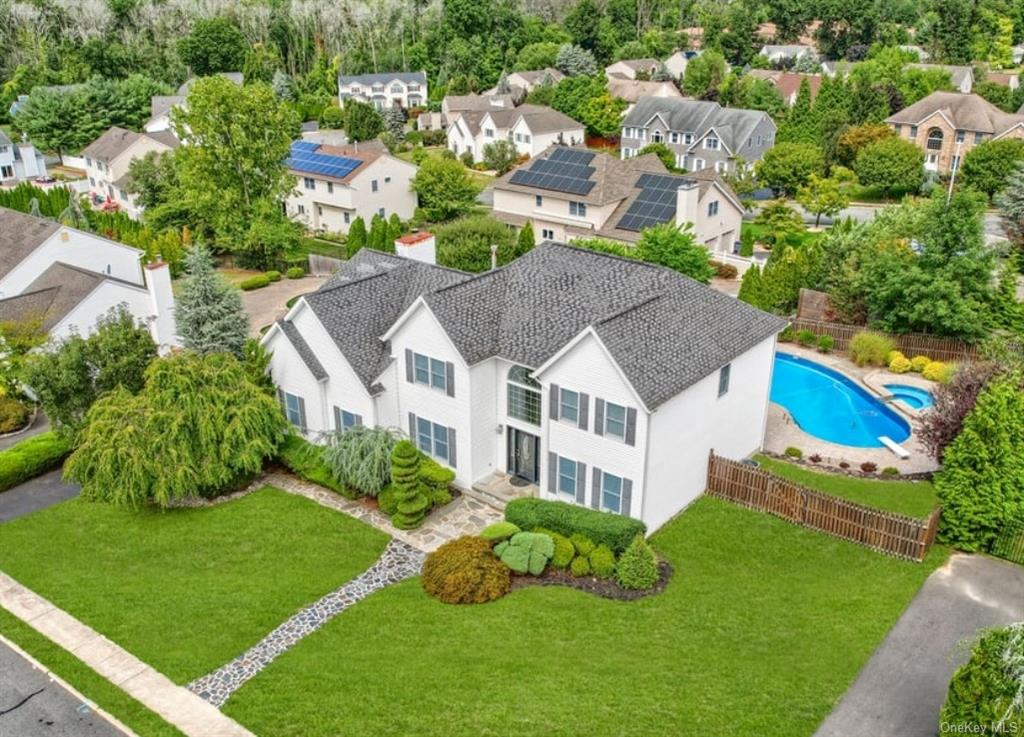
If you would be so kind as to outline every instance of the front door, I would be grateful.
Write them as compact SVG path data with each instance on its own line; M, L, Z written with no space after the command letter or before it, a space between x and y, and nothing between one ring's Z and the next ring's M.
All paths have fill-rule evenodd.
M539 437L512 427L508 427L508 472L512 475L523 479L531 483L537 483L539 479Z

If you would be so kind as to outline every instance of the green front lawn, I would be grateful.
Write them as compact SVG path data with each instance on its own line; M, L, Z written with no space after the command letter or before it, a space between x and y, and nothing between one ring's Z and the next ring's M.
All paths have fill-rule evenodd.
M199 509L129 511L75 499L0 526L0 569L56 604L179 683L186 683L219 667L246 650L299 609L361 573L375 561L388 541L386 535L352 518L302 498L269 487L224 504Z
M260 735L307 737L349 734L440 736L568 735L594 737L626 735L757 735L761 737L808 737L832 708L928 575L947 555L936 547L923 565L903 562L716 499L701 498L651 540L677 569L664 593L632 603L605 600L568 588L536 587L514 592L488 605L450 606L426 597L417 578L383 590L345 612L278 659L229 699L224 711Z
M783 461L758 455L757 459L763 468L787 479L819 491L843 498L856 503L897 514L920 518L927 517L939 503L932 483L928 481L906 481L859 478L824 472L818 472Z

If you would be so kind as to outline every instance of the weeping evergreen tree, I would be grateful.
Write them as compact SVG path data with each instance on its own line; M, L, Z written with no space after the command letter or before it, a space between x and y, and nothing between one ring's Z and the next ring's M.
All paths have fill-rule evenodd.
M351 258L363 248L367 246L367 232L365 222L362 217L356 217L351 224L347 237L346 244L346 254L348 258Z
M396 510L392 517L392 524L399 529L411 529L420 526L431 505L427 490L420 480L420 453L410 440L402 440L396 444L391 455L391 478Z
M231 286L215 271L212 257L204 247L197 244L190 249L185 258L185 267L188 275L176 300L176 320L178 332L186 348L202 354L220 352L227 352L239 358L243 357L249 327L248 318L243 309L239 291Z
M183 499L219 494L261 470L265 460L274 455L288 425L275 399L252 382L242 364L226 352L203 355L184 351L154 361L146 371L145 386L136 396L120 386L97 400L88 412L75 450L65 465L65 477L81 483L83 498L136 508L150 503L165 507Z

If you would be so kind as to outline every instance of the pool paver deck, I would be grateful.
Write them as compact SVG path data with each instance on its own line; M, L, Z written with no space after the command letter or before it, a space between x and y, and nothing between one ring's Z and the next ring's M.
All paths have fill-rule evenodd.
M175 684L171 680L108 639L4 573L0 572L0 605L46 637L74 655L99 674L118 686L128 694L190 737L253 737L252 733L186 688Z

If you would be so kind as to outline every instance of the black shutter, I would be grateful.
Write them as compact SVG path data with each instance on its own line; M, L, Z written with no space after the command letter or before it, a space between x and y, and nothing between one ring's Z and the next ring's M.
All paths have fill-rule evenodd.
M592 490L591 507L596 510L600 510L600 503L602 472L599 468L595 467L592 474Z
M411 383L414 381L413 366L413 352L409 349L405 349L405 360L406 380Z
M560 390L558 384L551 384L549 391L549 419L556 421L559 419L559 406Z
M335 426L336 431L340 432L344 429L343 427L342 416L340 408L334 405L333 411Z
M578 504L585 505L586 499L586 488L585 484L586 474L586 465L577 461L576 468L577 475L576 480L576 497L575 499Z
M362 426L363 424L363 420L361 415L356 414L355 416L354 414L355 421L355 425L358 426Z
M447 432L448 436L448 443L449 455L448 459L449 465L453 468L457 468L456 436L456 432L455 428L448 428Z
M556 454L552 452L548 452L548 481L547 488L548 492L553 494L556 493L556 481L558 460Z
M633 446L635 445L637 411L637 409L628 407L627 412L625 434L625 441L628 445Z
M584 393L578 393L578 427L585 431L589 430L589 395Z
M631 506L632 480L628 479L623 479L621 496L620 513L625 516L630 516Z
M455 388L454 365L452 362L446 362L446 392L449 397L455 397Z
M300 420L300 426L303 433L306 433L308 425L307 424L305 405L304 399L300 397L297 397L299 406Z
M409 412L409 438L418 449L418 440L416 432L417 419L415 414Z
M595 423L594 432L598 435L604 435L604 424L605 404L604 400L600 398L595 398Z

